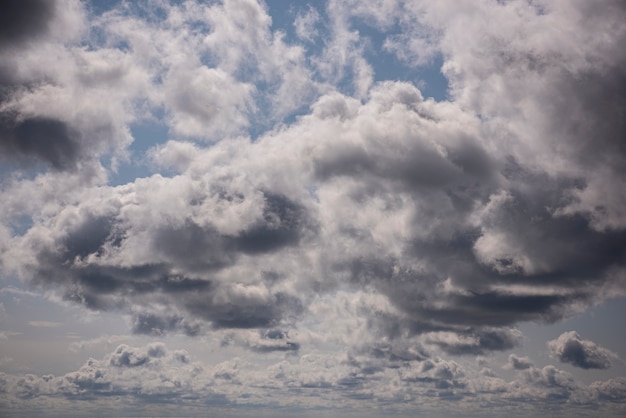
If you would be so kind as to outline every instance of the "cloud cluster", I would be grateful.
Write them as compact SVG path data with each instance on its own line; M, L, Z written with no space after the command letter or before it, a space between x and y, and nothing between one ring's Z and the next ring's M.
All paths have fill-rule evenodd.
M610 367L613 361L618 358L616 354L598 345L592 341L582 339L578 333L574 331L562 333L557 339L548 342L548 346L550 350L561 362L570 364L583 369L606 369Z
M14 162L36 170L51 168L57 171L79 171L84 178L94 177L94 168L99 165L98 158L107 153L123 154L132 139L127 125L134 119L133 101L141 99L139 92L147 86L149 77L142 68L131 64L129 55L114 47L87 48L83 42L88 34L86 12L81 3L69 0L9 2L3 15L4 20L0 54L3 63L0 67L0 147L3 163Z
M5 413L62 409L71 402L73 411L85 411L97 405L101 410L113 414L122 412L147 413L160 411L196 413L208 407L216 409L242 404L272 407L272 400L263 398L271 387L273 396L283 395L275 406L322 408L330 401L358 411L366 411L369 405L382 404L385 411L393 411L401 415L416 406L425 411L437 411L477 413L487 406L497 415L511 408L521 409L533 413L541 413L544 403L529 401L552 400L548 407L553 409L558 400L557 416L566 416L582 405L607 414L616 413L626 397L625 382L621 378L595 382L588 386L579 385L566 373L552 366L541 368L529 367L519 371L515 379L508 381L442 359L398 358L384 367L375 367L365 357L339 356L310 353L273 362L261 369L243 359L235 358L210 366L196 363L185 350L171 350L161 343L152 343L142 347L134 347L122 344L100 360L90 359L77 370L61 376L47 375L41 376L0 374L0 410ZM112 397L122 400L113 404L107 401Z
M555 367L536 368L528 359L510 356L510 366L524 378L509 384L487 373L469 381L461 365L432 355L481 355L515 348L523 337L514 325L524 321L553 322L626 291L625 79L626 9L619 0L583 1L445 1L327 2L323 7L298 10L293 37L274 27L266 5L252 0L220 2L154 2L154 8L126 2L97 17L77 1L10 2L10 25L0 25L0 144L4 175L0 180L0 264L3 274L95 311L117 311L129 315L132 332L154 336L220 334L224 343L269 356L298 354L300 363L275 365L276 385L252 374L239 378L240 364L225 365L210 378L277 386L287 392L308 387L327 400L343 396L389 402L426 396L459 399L505 392L510 399L551 396L584 403L594 399L623 399L623 381L604 382L583 390ZM53 392L75 397L84 392L126 396L162 394L168 386L206 395L208 380L196 381L191 366L160 348L133 349L123 346L101 362L93 361L70 378L5 379L6 392L23 399ZM427 99L413 82L376 79L366 53L376 44L365 29L382 37L383 50L412 72L440 57L449 85L448 100ZM608 368L610 353L570 332L549 343L559 360L584 368ZM138 122L164 127L168 140L137 156L134 129ZM150 167L152 174L113 185L107 181L122 163ZM316 345L345 347L345 359L316 357L307 350ZM166 369L149 389L135 371ZM386 381L385 392L372 382ZM183 369L191 380L177 377Z

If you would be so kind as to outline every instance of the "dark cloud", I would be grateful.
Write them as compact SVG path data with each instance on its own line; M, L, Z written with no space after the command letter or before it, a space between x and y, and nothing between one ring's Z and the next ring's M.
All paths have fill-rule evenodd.
M233 264L237 255L232 243L231 238L220 235L214 228L201 226L191 221L187 221L183 226L167 226L159 227L155 235L153 245L156 252L164 258L175 264L180 264L193 271L205 271L218 270Z
M80 303L91 309L100 310L124 310L133 312L132 330L137 334L160 335L173 331L195 336L202 330L199 321L209 322L215 328L264 328L276 326L285 318L299 315L304 309L301 300L293 294L273 289L279 277L263 271L253 271L253 277L242 277L231 283L217 278L240 258L246 256L255 257L275 252L284 247L297 246L302 236L316 231L305 208L283 196L266 194L260 218L237 235L220 233L212 226L201 226L189 219L178 225L152 225L150 238L143 243L149 249L150 261L121 266L104 262L122 251L129 236L127 224L121 221L116 211L106 214L97 214L92 211L82 211L79 218L72 216L63 230L53 232L57 245L38 249L38 262L31 275L32 282L47 288L63 288L65 299ZM172 307L175 311L147 309L153 304ZM284 346L290 350L298 349L297 343L290 342Z
M398 369L404 367L408 367L412 364L418 363L430 358L430 355L421 344L415 342L399 340L393 341L381 341L362 345L351 352L348 358L348 364L356 370L358 375L362 376L367 375L374 375L388 369Z
M238 343L248 349L258 353L283 352L297 352L300 348L300 344L289 337L289 332L278 329L268 329L255 332L249 332L246 336L231 335L222 342L222 347L234 343Z
M234 263L238 255L242 253L254 255L262 254L279 250L284 247L296 246L303 235L309 231L313 232L315 228L305 208L287 197L265 192L262 218L235 236L222 235L213 228L198 225L190 221L181 226L172 227L168 226L159 229L154 240L155 250L161 253L176 264L181 264L194 271L218 270Z
M533 364L528 357L520 357L514 354L510 354L508 360L507 366L515 370L525 370L533 367Z
M76 228L69 230L63 244L65 251L65 262L72 262L78 259L84 258L91 254L97 255L113 232L113 225L114 219L107 217L97 217L89 214Z
M615 354L589 340L582 339L578 333L574 331L562 333L557 339L548 342L548 346L553 354L562 362L584 369L606 369L611 367L612 361L618 357Z
M0 47L12 46L16 46L20 43L31 39L46 33L49 24L55 14L56 0L3 0L0 10Z
M241 251L250 254L259 254L274 251L284 247L297 245L304 232L308 230L314 231L315 227L304 207L284 196L265 192L265 204L263 212L263 219L256 224L241 233L235 240L235 245Z
M520 321L533 320L552 322L566 316L577 303L590 304L595 300L598 291L612 276L612 271L624 268L626 233L622 230L597 231L589 217L580 214L562 215L556 210L571 201L571 194L582 187L580 179L554 177L521 166L512 160L502 167L508 190L500 195L494 191L478 227L473 223L463 223L439 237L436 231L427 236L407 241L404 257L360 257L336 268L347 269L354 284L373 286L388 297L405 315L381 325L389 328L389 336L398 327L421 333L439 329L456 331L458 326L470 326L475 331L486 325L500 327L511 326ZM488 351L490 344L495 350L513 348L514 343L487 339L471 348L466 346L467 353ZM419 231L432 217L415 218L414 230ZM450 223L464 218L463 212L455 208Z
M572 199L571 195L584 186L579 179L572 178L554 178L522 168L513 161L509 161L504 173L512 185L503 204L483 222L483 234L488 235L493 231L508 237L515 237L516 250L527 258L528 263L517 261L516 254L511 254L509 259L502 253L503 258L491 258L483 262L505 276L511 276L534 285L539 283L577 286L583 280L601 280L611 268L623 266L626 234L623 230L599 231L593 227L591 219L580 214L560 215L557 210L568 204Z
M487 186L495 180L497 163L489 155L477 139L467 133L455 131L448 126L450 120L434 120L429 116L419 113L427 107L418 96L408 107L392 107L404 103L404 95L419 95L419 91L412 86L401 83L388 83L384 85L388 95L393 97L392 103L383 103L391 108L380 109L380 118L393 118L399 113L412 122L402 129L389 125L384 132L364 133L360 141L334 141L321 150L314 160L314 173L319 180L328 181L336 177L345 177L357 180L371 193L384 191L387 187L419 196L435 190L442 191L456 197L471 198L467 193L470 189L474 197L489 190ZM428 135L433 132L446 138L435 144ZM361 121L357 119L353 122L355 130L361 128ZM438 127L442 132L436 132Z
M247 292L246 286L226 287L222 289L228 296L226 300L221 300L213 295L204 295L190 296L184 303L185 308L192 314L202 319L210 321L215 328L264 328L278 325L282 319L298 316L304 311L301 300L295 296L282 292L258 294L255 288L250 288L251 292ZM214 296L209 299L210 303L207 303L207 296Z
M111 13L99 19L86 44L55 45L64 64L49 57L19 66L19 46L38 57L35 40L44 35L57 7L54 2L7 2L0 21L14 17L0 32L0 102L8 110L0 115L0 151L6 160L47 163L52 169L33 183L19 180L0 197L13 212L30 211L33 227L2 245L2 261L26 282L50 289L90 309L118 311L130 315L132 333L155 337L169 333L229 335L224 341L269 357L297 356L265 370L269 378L238 359L206 373L159 345L140 348L125 346L63 378L0 378L2 390L25 400L57 395L84 399L100 396L184 403L187 395L211 402L215 380L239 387L222 399L257 402L253 388L278 387L299 401L304 392L326 401L377 400L391 404L438 399L490 402L493 394L514 405L535 400L593 405L593 399L623 401L623 381L599 382L592 391L577 385L570 376L552 366L537 369L528 358L510 355L508 364L522 380L506 383L486 368L477 380L458 364L434 355L482 355L518 347L522 337L512 326L522 321L555 321L622 289L621 274L626 268L626 234L622 217L626 86L623 32L605 29L621 27L624 8L606 0L601 7L566 2L554 3L554 22L528 13L525 2L494 2L463 8L499 28L457 26L455 2L417 2L418 15L402 1L396 7L407 15L380 17L401 33L387 40L398 44L412 40L441 54L454 101L427 101L411 83L389 81L372 85L357 99L334 92L318 97L311 110L252 140L231 137L252 123L248 118L259 103L280 107L261 92L274 76L260 75L291 66L308 81L295 77L275 101L297 95L321 78L319 93L333 90L318 64L361 52L352 42L347 50L328 35L329 55L312 56L298 45L268 44L270 21L258 4L232 18L229 4L177 3L146 16ZM176 168L177 175L144 177L118 187L89 185L61 194L54 175L97 161L119 136L120 151L131 143L131 123L154 106L175 135L216 141L207 147L174 141L151 151L156 163ZM569 332L548 344L559 360L584 368L608 368L614 354ZM306 350L314 344L344 349L340 359ZM363 18L341 14L338 1L336 26ZM31 205L20 193L20 185L44 203ZM74 100L67 109L54 107L57 96ZM589 12L589 19L570 22L581 11ZM29 164L22 164L16 178L28 173ZM287 112L263 108L260 115ZM242 25L241 16L261 18ZM113 105L86 109L97 101ZM299 334L299 326L315 328Z
M118 367L137 367L141 366L145 364L149 361L151 356L148 353L140 352L125 345L120 345L111 356L109 361L111 366Z
M514 329L485 328L466 333L455 333L447 332L427 334L425 341L436 346L448 354L457 355L479 355L494 351L501 351L508 350L517 346L521 343L521 333Z
M186 335L191 336L197 336L200 332L201 328L198 323L191 323L183 317L166 313L138 312L134 312L132 319L132 331L136 334L143 334L155 336L160 336L173 331L182 332Z
M5 159L11 157L21 160L37 159L47 163L57 170L61 170L74 168L77 159L81 153L80 134L63 121L45 117L19 117L11 112L3 112L0 116L0 149Z

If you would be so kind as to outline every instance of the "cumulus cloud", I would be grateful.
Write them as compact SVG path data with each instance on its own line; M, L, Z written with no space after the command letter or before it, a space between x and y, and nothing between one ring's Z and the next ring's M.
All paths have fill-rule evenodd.
M506 393L514 397L585 393L591 399L621 394L619 381L599 385L594 395L582 390L557 368L536 368L529 359L511 355L508 366L526 377L520 391L485 370L480 380L470 379L460 364L433 355L484 355L517 347L523 338L515 326L523 321L554 322L626 291L626 246L624 120L625 8L618 0L556 2L498 1L335 1L294 9L295 22L278 31L265 3L255 1L122 3L101 15L90 14L82 2L8 2L0 37L0 152L4 170L0 182L0 266L4 275L94 311L113 311L128 315L131 332L159 338L175 332L191 338L217 334L226 346L268 356L301 356L273 368L283 390L334 388L365 399L403 400L429 393L462 400L469 393ZM375 48L409 74L438 61L448 82L448 100L426 99L411 76L402 81L377 79L367 53ZM137 370L173 359L169 354L124 348L104 363L92 363L88 385L115 393L106 369ZM613 356L606 350L570 332L549 343L557 358L583 368L607 368ZM108 181L122 165L150 167L145 177ZM216 379L235 380L244 362L233 361L211 376ZM309 350L316 346L338 348L345 357L316 357ZM165 138L141 138L137 125L159 126ZM388 396L368 379L390 381ZM533 392L532 381L541 383L544 392ZM411 392L410 382L428 387ZM30 378L23 385L46 385Z
M520 357L514 354L509 355L509 356L507 365L505 367L511 368L515 370L525 370L530 369L533 365L532 361L527 357Z
M541 368L530 367L520 371L515 379L508 381L464 367L456 362L435 358L411 357L382 368L371 368L363 362L367 357L340 356L318 353L310 353L275 361L260 369L248 361L237 357L211 365L200 365L187 351L170 349L164 343L156 342L139 347L122 344L100 359L88 359L78 370L62 375L22 375L0 374L0 409L4 413L35 411L44 408L58 410L71 404L75 411L87 411L95 405L113 415L123 410L157 412L151 405L155 402L161 413L179 411L195 415L209 407L216 409L241 405L255 406L256 413L263 410L264 391L271 388L274 394L284 395L281 406L319 408L330 402L340 402L355 411L363 411L379 402L395 404L398 412L408 412L418 398L420 408L428 412L480 411L479 405L488 406L490 412L500 414L513 408L533 414L544 412L542 400L557 401L562 414L572 413L580 406L607 414L618 413L625 396L623 378L595 382L588 386L576 384L568 374L552 366ZM110 404L112 395L124 402ZM547 408L555 406L548 401Z
M10 158L29 164L42 162L57 170L87 170L84 164L94 165L101 154L113 152L122 155L126 146L132 141L127 124L133 120L132 101L141 97L138 91L145 87L146 76L142 68L130 65L129 55L115 48L104 47L93 50L86 49L79 43L89 31L85 26L85 11L81 3L66 0L46 1L8 2L8 13L2 16L12 21L3 28L20 27L19 36L31 41L20 43L12 39L9 44L0 46L0 54L4 63L0 68L0 146L4 159Z
M383 82L374 88L365 104L336 93L322 97L312 105L312 112L282 131L268 134L253 143L241 138L226 140L203 150L184 143L170 142L153 152L156 162L171 166L180 174L170 177L155 175L120 186L73 191L69 202L49 208L47 217L56 221L37 223L6 252L5 264L12 265L31 283L62 290L65 298L95 309L122 309L159 304L179 312L160 319L152 314L136 321L135 331L153 333L140 324L154 323L151 330L176 330L182 322L207 321L217 328L267 328L305 313L307 302L320 281L326 289L371 286L386 297L398 310L385 325L390 331L399 327L412 334L465 328L466 343L449 344L439 339L438 346L455 353L512 348L517 342L503 330L485 331L486 327L508 327L522 320L555 320L568 314L576 305L595 302L623 261L622 231L598 231L584 216L555 214L579 182L538 173L513 161L498 161L482 142L481 121L454 104L424 100L418 89L406 83Z
M592 341L583 339L576 331L570 331L562 334L556 339L548 342L548 346L551 351L561 362L570 364L583 369L606 369L611 367L613 361L618 358L616 354L598 345Z
M57 169L68 168L73 165L79 152L80 133L65 121L55 116L22 111L15 103L21 97L28 96L28 90L36 90L37 77L30 68L18 70L17 63L21 61L23 66L29 67L29 55L38 48L34 41L40 40L56 27L62 24L63 13L68 14L68 10L63 10L63 3L59 1L10 1L3 5L2 22L0 36L0 54L4 63L0 68L0 149L5 156L22 157L33 157L47 162Z

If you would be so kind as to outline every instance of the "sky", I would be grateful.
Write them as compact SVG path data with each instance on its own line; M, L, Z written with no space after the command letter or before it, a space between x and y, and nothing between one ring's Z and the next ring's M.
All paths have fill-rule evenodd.
M0 3L0 416L136 415L267 417L616 417L626 415L626 88L626 4L621 0L345 0L309 1L215 0L5 0Z

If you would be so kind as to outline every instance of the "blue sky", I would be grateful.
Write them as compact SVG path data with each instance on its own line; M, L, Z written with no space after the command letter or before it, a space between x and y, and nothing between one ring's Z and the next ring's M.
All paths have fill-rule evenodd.
M620 320L626 315L626 154L623 147L626 94L626 8L618 1L403 1L179 1L6 1L0 8L0 414L6 416L48 415L333 416L623 416L626 399L626 336Z

